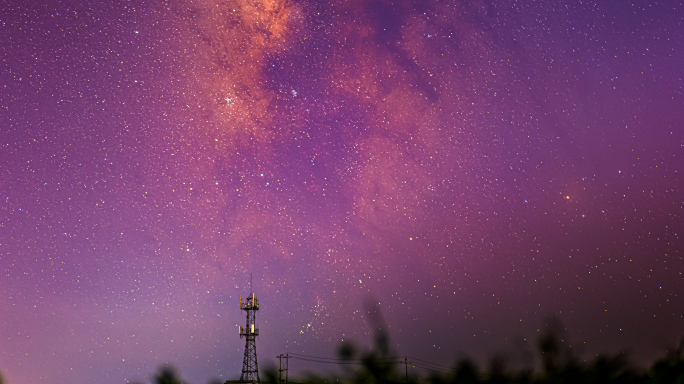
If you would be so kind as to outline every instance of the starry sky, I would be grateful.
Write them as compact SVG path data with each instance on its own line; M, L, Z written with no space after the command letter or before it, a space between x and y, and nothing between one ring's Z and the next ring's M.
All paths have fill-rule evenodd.
M147 381L161 363L170 362L192 383L239 378L244 346L236 327L245 321L237 299L250 293L250 272L259 301L257 350L261 369L285 352L333 357L341 340L371 344L363 302L377 302L387 323L395 353L449 364L468 353L483 362L499 350L510 354L533 347L550 313L562 319L574 348L585 357L630 348L633 361L647 363L673 345L684 332L684 5L681 1L351 0L180 0L156 1L6 0L0 6L0 367L9 384ZM291 361L292 374L305 369L330 369Z

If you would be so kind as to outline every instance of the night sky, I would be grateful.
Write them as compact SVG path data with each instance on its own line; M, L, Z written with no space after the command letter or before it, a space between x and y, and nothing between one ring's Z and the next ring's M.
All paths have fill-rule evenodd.
M383 311L396 353L448 364L469 353L484 364L491 355L533 349L549 314L562 319L573 347L585 358L630 347L634 364L648 364L684 335L684 8L681 1L490 1L288 0L50 1L6 0L0 7L0 368L9 384L147 381L161 363L170 362L192 383L239 378L244 346L236 326L245 323L237 299L250 293L250 272L259 301L257 350L262 370L282 352L333 357L342 340L372 343L363 302L374 302ZM291 360L292 375L304 369L333 369Z

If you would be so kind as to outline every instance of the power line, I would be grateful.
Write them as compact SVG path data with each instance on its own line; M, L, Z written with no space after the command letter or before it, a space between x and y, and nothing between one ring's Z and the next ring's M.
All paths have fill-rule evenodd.
M327 360L332 362L339 361L347 362L350 361L357 361L362 362L368 360L363 358L352 359L342 358L332 358L316 356L312 356L308 355L293 353L289 353L290 356L296 356L300 357L318 359L323 360ZM402 359L407 356L398 356L396 357L374 358L374 360L397 360Z
M424 363L440 367L452 371L454 370L453 367L439 364L424 360L409 356L406 356L407 358Z
M448 374L456 371L451 367L408 356L395 356L397 357L375 358L370 358L373 361L378 364L388 365L391 364L398 364L400 365L409 364L419 368L430 370L441 373ZM338 358L333 358L307 355L295 353L290 353L290 358L305 361L326 364L351 365L361 365L369 363L369 358L359 358L352 359ZM412 361L407 362L408 358Z
M441 369L418 363L413 362L408 364L413 365L411 366L415 367L427 370L444 374L452 374L455 372L453 371L449 371L442 369Z
M365 361L359 359L355 359L347 361L341 359L335 360L326 360L313 357L291 356L289 358L305 361L321 363L326 364L351 365L362 365L366 363ZM403 364L403 362L397 361L389 361L376 361L376 363L383 364Z
M315 359L302 357L294 356L290 356L290 358L305 361L321 363L327 364L331 364L352 365L356 365L363 364L360 362L355 362L333 361L321 360Z
M353 359L333 358L307 355L295 353L289 353L289 358L305 361L326 364L351 365L362 365L372 361L376 363L389 365L394 364L404 365L413 367L446 375L451 375L456 374L458 370L452 367L409 356L401 356L381 358L357 358ZM481 379L490 379L493 375L480 372L474 374ZM514 382L518 382L522 379L516 378L507 378L508 381Z

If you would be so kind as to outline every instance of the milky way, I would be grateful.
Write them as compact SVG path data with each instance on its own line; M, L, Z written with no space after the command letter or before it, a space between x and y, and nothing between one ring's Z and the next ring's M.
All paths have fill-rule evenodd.
M468 353L483 362L495 353L532 349L549 313L560 317L575 348L585 356L631 348L633 361L644 363L666 350L684 333L682 234L684 230L684 5L678 2L514 1L347 1L215 0L154 2L10 1L0 6L0 200L0 367L9 383L146 381L162 362L172 363L193 383L239 378L244 346L236 327L244 322L237 297L250 293L250 273L261 304L257 348L262 369L282 352L333 357L341 340L370 344L363 303L372 300L383 310L396 355L420 356L447 365ZM297 361L291 370L332 369Z

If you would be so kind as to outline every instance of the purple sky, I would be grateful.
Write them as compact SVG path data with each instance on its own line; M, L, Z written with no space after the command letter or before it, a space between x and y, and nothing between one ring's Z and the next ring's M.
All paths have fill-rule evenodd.
M684 334L684 16L681 1L436 1L341 0L328 3L307 0L33 1L7 0L0 7L0 368L9 384L146 381L162 362L172 362L191 383L239 378L244 344L236 329L245 320L238 307L238 295L248 295L250 272L260 301L258 350L260 368L286 352L333 357L341 339L370 343L362 302L379 302L398 353L449 364L467 352L484 362L493 353L533 347L548 313L562 318L574 347L586 356L631 347L633 360L644 363L663 352ZM291 362L293 371L330 368Z

